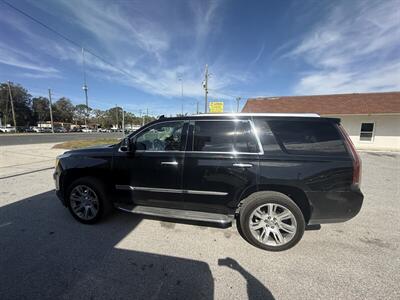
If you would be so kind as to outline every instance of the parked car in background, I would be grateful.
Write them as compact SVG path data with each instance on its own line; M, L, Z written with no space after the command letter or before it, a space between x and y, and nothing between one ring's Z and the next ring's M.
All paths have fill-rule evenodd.
M70 129L70 132L82 132L82 129L78 127L73 127L75 128Z
M57 158L54 176L58 196L74 217L82 223L96 223L108 214L113 206L126 212L201 223L224 227L230 227L234 219L243 238L253 245L266 250L277 251L289 249L299 242L307 226L347 221L357 215L362 206L363 196L360 190L361 161L349 137L340 124L340 119L322 118L314 114L242 114L206 115L171 118L162 118L148 124L115 145L68 151Z
M3 133L15 133L16 131L15 127L9 126L4 126L0 127L0 132Z
M38 133L39 133L43 132L43 128L34 126L35 127L31 127L32 131Z
M43 129L42 127L42 132L45 133L52 133L52 129L49 127L44 127Z
M93 130L89 128L82 128L82 132L87 133L93 132Z
M98 132L104 133L111 132L111 130L107 128L98 128L97 131Z
M54 132L57 133L65 133L68 131L63 127L56 127L55 129L54 127Z
M34 131L32 126L26 128L25 127L24 132L28 133L32 133L36 132Z

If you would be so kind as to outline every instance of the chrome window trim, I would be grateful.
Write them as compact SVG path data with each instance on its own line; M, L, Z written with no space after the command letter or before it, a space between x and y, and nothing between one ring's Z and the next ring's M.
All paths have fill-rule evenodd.
M160 151L152 150L150 151L146 150L137 150L134 152L143 153L191 153L196 154L200 153L209 154L216 154L239 155L263 155L264 151L253 120L245 119L196 119L192 120L170 120L158 122L152 125L141 130L129 139L136 138L142 132L146 129L150 129L154 126L159 124L173 122L199 122L212 121L216 121L245 122L249 122L251 126L253 135L255 136L258 146L260 152L243 152L229 151L225 152L211 151L198 151L164 150L158 150Z
M152 151L140 150L136 150L136 152L141 153L185 153L202 154L200 153L209 154L217 154L234 155L232 156L241 155L259 155L264 153L258 152L237 152L233 151L229 152L220 152L214 151L216 152L210 151L179 151L175 150L167 151Z
M177 122L181 122L184 124L189 121L185 120L181 120L177 119L179 120L169 120L158 122L148 127L146 127L141 130L131 137L129 137L130 141L132 139L136 139L138 135L144 131L145 130L150 129L157 125L165 123ZM148 153L153 152L178 152L182 153L185 151L177 150L172 150L164 151L166 150L157 151L151 150L153 151L141 150L137 150L134 152L138 152L140 153L144 152Z
M139 187L127 185L117 185L114 187L118 190L142 191L151 192L171 193L184 194L188 194L207 195L224 196L228 194L227 192L210 191L192 190L175 189L161 188L143 187Z
M254 123L253 120L249 120L250 123L252 128L253 133L256 138L258 144L259 150L258 154L261 155L265 154L264 153L263 147L257 132L257 128L256 128Z

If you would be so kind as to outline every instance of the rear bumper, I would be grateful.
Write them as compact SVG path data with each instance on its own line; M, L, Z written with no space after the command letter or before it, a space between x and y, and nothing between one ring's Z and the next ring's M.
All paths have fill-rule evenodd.
M354 188L353 190L349 191L314 192L308 192L307 196L310 202L311 208L311 214L309 222L310 225L314 224L333 223L344 222L353 218L359 213L362 205L364 196L358 188Z

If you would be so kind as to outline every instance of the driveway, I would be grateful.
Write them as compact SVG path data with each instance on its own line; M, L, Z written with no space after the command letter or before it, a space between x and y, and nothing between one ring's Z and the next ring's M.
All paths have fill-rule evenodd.
M52 170L46 170L0 179L0 299L242 299L400 299L400 225L398 221L400 214L400 156L392 153L362 153L363 165L363 178L362 189L366 196L362 210L356 218L343 224L323 225L320 231L307 231L299 245L287 251L278 253L265 252L246 243L236 231L235 227L224 229L211 228L145 219L127 213L117 212L99 225L83 225L76 222L55 196L53 189Z

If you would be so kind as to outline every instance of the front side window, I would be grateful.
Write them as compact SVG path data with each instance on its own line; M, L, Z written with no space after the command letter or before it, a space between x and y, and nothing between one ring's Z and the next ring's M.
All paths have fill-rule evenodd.
M194 130L193 151L210 152L235 152L256 153L259 151L257 141L255 136L248 121L196 121Z
M361 126L360 137L360 141L372 141L373 137L374 127L374 123L362 123Z
M175 122L165 122L157 124L145 130L137 135L135 143L137 150L154 151L181 151L181 144L182 130L184 122L182 121L177 121Z

